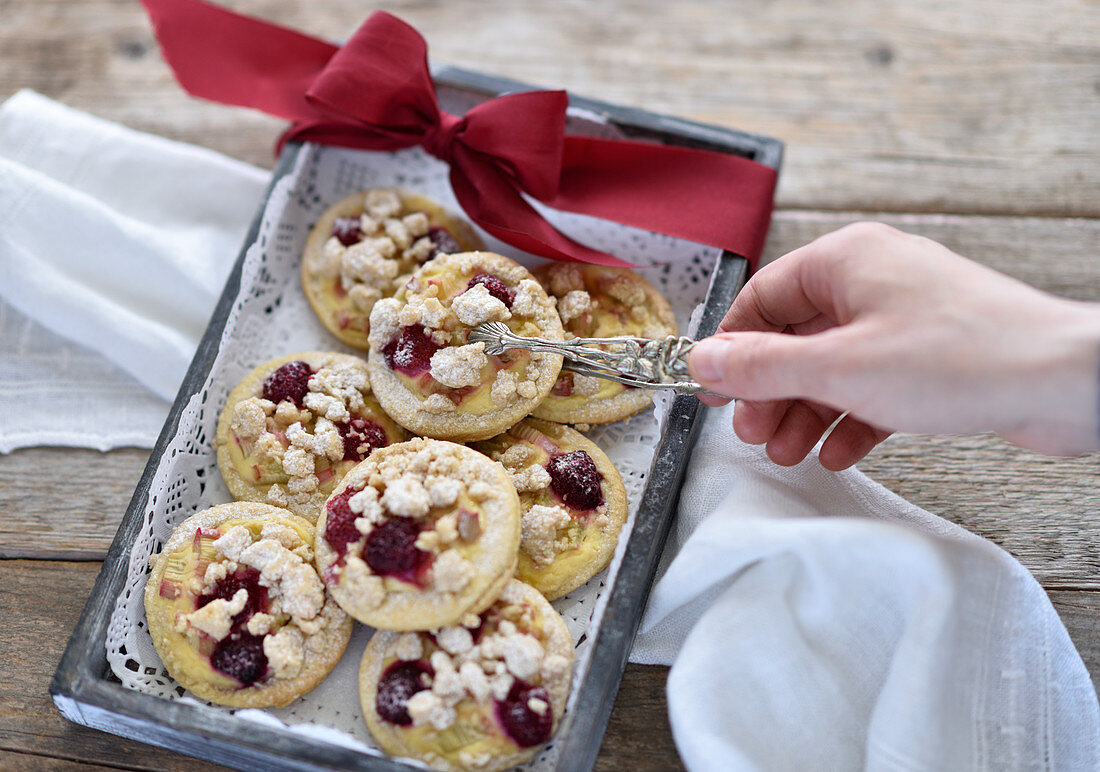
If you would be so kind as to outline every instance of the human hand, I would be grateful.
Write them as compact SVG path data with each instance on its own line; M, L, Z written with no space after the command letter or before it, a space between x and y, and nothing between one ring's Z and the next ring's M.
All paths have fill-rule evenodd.
M781 465L801 462L835 420L847 412L822 444L819 457L824 467L838 471L857 462L893 431L940 433L994 431L1023 446L1049 453L1076 453L1100 447L1098 424L1100 357L1100 306L1057 298L966 259L935 242L876 223L857 223L826 235L758 270L732 304L715 335L697 344L688 362L693 376L707 389L738 398L733 428L746 443L767 444L768 456ZM724 404L728 400L701 398L709 404Z

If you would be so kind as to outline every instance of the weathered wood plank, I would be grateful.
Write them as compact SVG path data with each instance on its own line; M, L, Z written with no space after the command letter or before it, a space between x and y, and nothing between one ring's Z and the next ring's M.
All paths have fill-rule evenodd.
M721 0L521 3L504 0L455 0L444 4L397 0L386 6L418 27L428 38L434 59L608 100L782 137L789 148L778 200L788 207L1082 216L1100 216L1100 153L1100 6L1087 0L1023 2L920 0L897 5L858 0L838 6L805 0L735 7ZM173 83L138 4L122 0L8 0L0 33L0 98L24 86L128 125L212 147L265 166L280 123L254 113L190 100ZM286 0L230 0L224 4L329 38L347 37L369 9L351 0L304 4Z
M4 675L0 680L0 751L11 755L12 768L0 756L0 769L17 768L16 761L27 768L47 768L47 757L135 770L203 770L219 768L67 722L55 709L48 693L49 684L99 570L99 563L80 563L0 560L0 614L6 621L0 629L0 661L5 662ZM27 760L14 754L28 754ZM57 769L68 769L62 763Z
M48 684L99 568L98 564L51 561L0 561L0 612L6 620L0 631L0 658L8 665L0 682L0 769L72 769L75 763L130 770L212 770L221 768L68 723L53 707L47 692ZM665 686L667 667L628 665L596 767L607 772L681 769L668 725ZM1100 634L1094 621L1100 616L1100 592L1056 591L1050 595L1096 683L1100 687Z

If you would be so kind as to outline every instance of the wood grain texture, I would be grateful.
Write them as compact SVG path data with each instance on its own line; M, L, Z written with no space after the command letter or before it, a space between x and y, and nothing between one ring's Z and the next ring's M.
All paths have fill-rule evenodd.
M7 620L0 630L0 659L5 665L0 682L0 754L0 769L70 769L66 764L88 763L133 770L200 770L220 768L67 722L55 709L47 691L55 669L99 571L99 563L9 560L0 562L0 616Z
M615 102L778 136L789 144L779 195L781 207L1070 216L1100 216L1100 153L1100 4L1086 0L1023 2L926 0L889 4L860 0L840 4L798 0L776 3L718 0L692 0L673 4L651 0L535 2L531 0L451 0L446 3L395 0L385 6L417 26L430 43L433 59ZM0 98L24 86L128 125L215 148L267 167L278 122L251 112L191 100L174 85L139 5L129 0L7 0L0 35ZM327 38L345 38L372 8L354 1L229 0L223 4Z

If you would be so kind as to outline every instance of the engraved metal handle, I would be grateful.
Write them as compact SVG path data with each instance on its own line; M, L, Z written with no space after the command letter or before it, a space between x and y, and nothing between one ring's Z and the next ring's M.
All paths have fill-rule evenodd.
M687 357L695 342L687 337L671 336L661 339L652 339L631 337L581 338L559 341L516 335L502 322L486 322L473 327L468 336L468 343L483 342L487 355L498 355L509 349L519 349L560 354L564 359L563 369L579 374L611 380L637 388L669 388L681 394L714 394L693 380L688 370Z

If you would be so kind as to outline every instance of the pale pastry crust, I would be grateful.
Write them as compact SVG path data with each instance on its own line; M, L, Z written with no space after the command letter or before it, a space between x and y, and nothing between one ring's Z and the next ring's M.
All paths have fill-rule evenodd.
M676 320L669 303L652 284L631 269L571 263L548 263L536 267L532 272L556 302L564 323L567 337L611 337L620 335L656 338L677 334ZM600 381L563 372L551 393L532 413L535 417L560 423L603 424L629 417L652 404L653 392L647 389L631 389L611 381ZM573 392L568 396L558 395L567 389Z
M366 350L368 346L369 301L359 300L359 306L348 289L358 285L370 293L369 297L390 297L409 275L423 260L411 256L404 257L400 244L395 244L394 254L384 259L394 264L374 279L364 281L364 277L343 279L339 271L334 269L333 262L339 263L343 244L329 245L335 220L339 217L360 217L366 209L366 197L391 192L398 198L401 207L391 219L400 219L418 212L426 214L430 227L441 227L448 231L463 251L483 249L484 244L468 223L445 210L437 203L422 195L398 189L383 188L356 192L335 203L324 212L311 231L304 248L300 274L304 293L312 308L326 328L340 340L354 347ZM377 235L385 236L384 218L378 218L380 227Z
M267 590L281 612L264 622L265 649L270 636L289 633L299 658L286 669L296 672L281 677L271 661L266 676L247 687L211 667L208 654L201 654L192 642L205 637L186 623L187 612L192 611L205 579L194 574L177 578L174 568L187 562L200 527L205 533L244 523L255 539L249 545L263 541L260 534L301 556L311 557L314 528L312 523L285 510L257 502L231 502L194 514L178 526L154 560L145 593L146 616L153 644L173 679L199 698L234 707L282 707L316 687L327 676L343 654L352 632L352 621L323 589L310 560L287 560L300 572L308 571L316 580L303 590L300 581L275 582ZM215 550L213 563L232 569L238 564ZM318 606L314 595L319 586L322 600L319 611L310 618L307 614ZM206 566L207 580L214 570ZM272 579L261 574L261 583Z
M373 390L383 408L412 433L461 442L490 438L528 415L548 395L561 369L560 354L507 351L500 357L486 357L482 344L466 345L466 334L480 320L502 321L519 334L561 341L564 333L553 302L525 268L505 257L486 251L439 256L421 268L394 298L377 303L372 314L373 329L368 364ZM383 351L399 339L404 329L419 323L443 347L433 355L430 374L419 376L429 390L389 367ZM510 309L490 295L483 285L467 283L481 272L498 278L516 296Z
M494 671L490 678L503 678L505 687L513 669L523 670L525 682L546 689L553 721L550 736L556 732L569 694L574 655L572 638L561 616L536 590L514 579L482 618L496 614L493 633L479 635L480 644L465 648L472 639L460 631L472 628L435 630L433 636L418 632L416 642L397 632L379 631L370 640L361 660L359 682L361 705L369 731L385 752L394 756L419 758L433 768L447 772L499 772L529 760L544 746L522 747L504 732L496 715L495 694L472 694L468 679L456 679L448 672L449 683L442 683L437 672L422 701L438 702L444 725L453 710L453 725L442 730L423 720L408 726L392 723L381 716L377 708L378 685L387 668L400 661L436 661L441 653L459 675L472 661L482 671ZM486 639L495 635L494 648L509 649L509 636L533 637L538 643L529 656L520 658L518 645L504 657L483 655ZM516 620L506 633L496 624L509 617ZM402 655L419 654L414 660L405 660ZM528 675L537 667L537 675ZM449 643L451 652L442 647ZM460 691L461 682L468 684Z
M606 454L593 442L570 427L528 417L504 434L472 446L502 464L519 488L521 508L521 546L517 563L516 578L536 588L550 600L555 600L582 585L605 568L613 556L619 536L628 514L626 491L620 474ZM558 454L581 450L588 454L602 478L600 485L604 502L593 510L584 512L571 509L549 489L549 474L544 471L549 458L539 434L556 446Z
M323 580L341 607L357 620L374 627L395 630L421 630L456 624L468 613L479 613L493 602L513 575L520 538L519 499L502 467L476 451L455 443L421 438L380 449L350 471L325 505L317 524L316 565ZM366 561L372 530L403 519L417 524L416 548L432 557L422 560L415 576L405 577L376 573ZM346 500L359 536L340 551L325 536L333 508L348 489L355 492ZM475 525L465 533L463 517Z
M239 468L246 458L240 436L243 432L236 410L246 400L262 400L264 381L284 364L304 360L315 372L329 367L327 374L340 375L339 368L366 376L365 363L358 357L332 352L307 351L276 358L258 366L230 393L220 415L215 439L217 465L231 493L236 499L263 502L282 507L314 522L326 498L356 461L331 458L320 452L322 443L315 439L319 422L334 423L325 417L325 410L336 420L346 412L353 418L364 418L382 428L390 444L403 441L408 436L404 429L385 413L372 394L367 376L360 387L344 388L344 399L338 399L325 392L326 383L314 382L310 389L316 396L309 400L316 407L267 404L265 413L266 433L275 428L281 436L278 445L268 439L269 449L265 452L273 469L282 471L285 452L295 445L286 438L288 434L302 445L314 445L315 449L305 451L312 459L315 480L305 485L291 483L290 476L279 475L278 482L261 482L246 477ZM301 477L308 477L310 460L299 453L299 462L307 465ZM286 431L297 422L306 434ZM252 409L264 409L257 402ZM301 442L301 437L308 438L309 442Z

